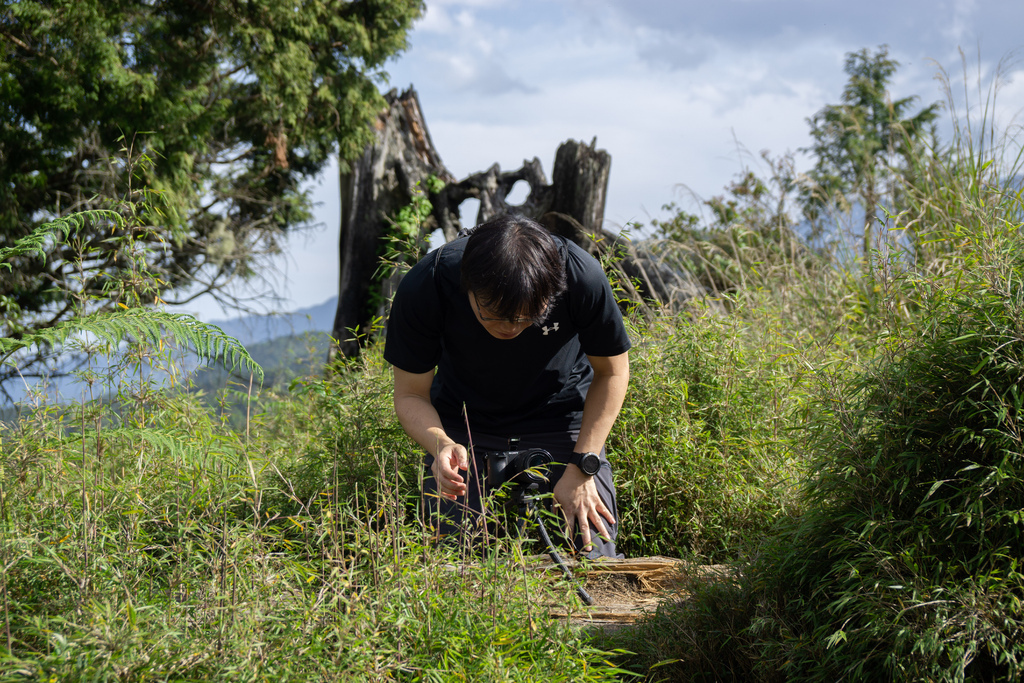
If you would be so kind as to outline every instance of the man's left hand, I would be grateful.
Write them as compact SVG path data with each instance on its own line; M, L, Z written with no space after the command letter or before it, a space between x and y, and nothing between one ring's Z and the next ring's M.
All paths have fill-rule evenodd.
M613 524L617 522L598 494L596 485L593 478L584 474L576 465L567 464L563 475L556 484L553 492L556 503L561 508L565 521L565 537L572 540L574 528L578 523L583 543L583 551L591 549L591 525L605 538L611 537L604 521Z

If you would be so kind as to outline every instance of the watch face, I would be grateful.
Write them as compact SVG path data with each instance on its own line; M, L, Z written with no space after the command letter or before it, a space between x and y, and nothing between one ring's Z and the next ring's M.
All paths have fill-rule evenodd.
M579 466L583 473L589 476L596 475L600 468L600 459L598 455L594 453L586 453L581 456Z

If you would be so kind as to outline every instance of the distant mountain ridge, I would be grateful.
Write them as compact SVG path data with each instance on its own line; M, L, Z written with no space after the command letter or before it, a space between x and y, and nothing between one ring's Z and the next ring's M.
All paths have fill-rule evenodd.
M318 305L287 313L247 316L238 318L208 321L241 342L246 348L291 336L301 336L313 332L315 337L322 337L332 330L337 301L336 295ZM75 377L66 375L51 378L45 381L49 392L56 400L71 399L81 394L81 385ZM26 383L12 380L4 387L14 402L24 401L27 396ZM107 373L111 364L110 359L102 354L93 359L92 369L101 376ZM193 371L199 364L193 355L180 360L184 369ZM257 361L269 370L275 367L272 355ZM317 338L310 342L318 348L326 348L327 341ZM37 381L30 381L29 385L38 385ZM0 398L0 408L4 402Z
M256 344L291 335L301 335L307 332L328 332L332 330L338 299L335 295L320 304L288 313L258 315L222 320L212 320L208 322L219 327L226 333L237 339L244 345Z

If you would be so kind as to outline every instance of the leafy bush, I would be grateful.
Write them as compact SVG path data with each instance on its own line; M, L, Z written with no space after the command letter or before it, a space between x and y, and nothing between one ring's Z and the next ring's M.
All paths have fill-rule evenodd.
M303 398L306 424L303 429L308 435L308 443L289 467L285 476L296 486L295 495L302 500L315 501L337 500L352 501L363 500L367 510L378 509L382 502L377 498L381 476L397 487L390 496L399 495L412 521L419 498L421 464L423 456L417 445L406 436L395 415L392 403L392 379L390 365L384 361L382 344L366 346L357 359L337 359L324 376L296 382L294 392Z
M717 581L693 580L692 597L663 607L635 632L612 643L637 653L634 665L658 680L832 681L837 680L1018 680L1024 672L1024 578L1024 434L1021 430L1024 368L1024 277L1018 263L1019 229L1005 232L1002 250L986 242L986 253L1005 256L949 282L906 281L920 307L914 326L894 329L874 362L851 380L841 371L820 370L819 406L804 435L812 467L804 482L799 514L781 517L737 573Z
M666 219L654 219L655 239L649 240L649 248L663 266L691 273L706 291L715 296L755 290L760 287L779 288L812 277L829 264L827 259L811 250L797 232L791 206L797 179L792 156L773 158L763 152L762 161L768 176L763 178L747 167L725 188L727 194L699 202L701 215L692 214L672 202L662 208L674 213Z
M813 652L788 651L789 667L809 676L816 671L822 680L836 674L954 681L974 678L1016 679L1024 666L1024 614L1020 611L1024 582L1018 564L1024 553L1024 445L1020 428L1024 369L1024 280L1015 272L1007 280L929 294L930 309L912 335L908 335L835 404L844 408L816 434L816 467L807 489L812 508L774 572L808 602L802 616L810 632L825 635Z
M115 311L87 315L55 327L0 340L0 359L36 344L76 343L85 331L117 358L101 374L88 365L81 375L89 390L78 404L38 404L0 434L0 680L92 681L223 680L538 680L608 681L618 675L607 654L585 643L564 624L539 617L537 604L570 599L564 588L525 568L520 546L510 542L473 567L447 549L429 547L419 526L405 524L410 508L402 501L414 484L397 477L399 452L406 470L418 459L392 415L389 374L378 349L340 366L333 376L296 382L303 389L271 415L248 410L259 403L247 394L244 426L233 430L224 411L179 388L175 354L164 340L191 344L199 354L258 372L261 368L237 341L188 317L123 305ZM74 230L74 219L61 219L32 238L55 239ZM173 385L163 388L146 368L160 368Z
M631 382L626 401L609 441L609 454L616 471L620 513L620 546L627 555L695 555L710 561L736 559L771 526L772 520L792 505L798 467L788 421L800 404L801 371L793 366L792 348L769 328L757 329L738 316L725 317L708 312L692 316L665 316L646 331L631 353Z
M327 489L311 501L295 497L296 483L283 476L305 436L287 429L305 426L301 419L276 423L277 433L265 430L257 415L247 435L224 429L203 404L178 393L151 406L156 422L144 427L96 430L88 418L80 435L55 421L38 414L4 435L2 492L3 630L0 646L0 680L118 681L169 680L506 680L609 681L617 675L606 654L584 642L564 624L541 617L539 604L571 600L565 588L523 568L521 550L511 543L473 566L446 549L426 546L421 529L402 524L405 513L387 469L376 472L376 484L361 501L342 499ZM82 413L107 410L104 404L81 405Z
M789 415L804 417L804 429L793 438L808 466L795 515L782 516L745 563L719 581L693 580L691 596L663 606L635 631L611 642L637 653L629 665L656 680L834 681L839 680L1012 681L1024 675L1024 513L1024 450L1021 408L1024 404L1024 273L1020 141L996 135L987 114L994 101L994 89L982 112L982 131L954 117L955 138L949 148L917 148L895 190L902 207L873 262L818 270L825 287L794 279L788 288L766 288L782 332L792 340L808 329L829 349L813 357L811 344L797 347L818 378L814 402ZM749 291L738 291L736 298L753 301Z

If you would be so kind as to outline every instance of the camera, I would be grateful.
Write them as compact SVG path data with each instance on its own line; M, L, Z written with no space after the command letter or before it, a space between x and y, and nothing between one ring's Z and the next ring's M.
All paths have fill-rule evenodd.
M537 514L536 503L539 492L548 493L540 487L546 482L546 476L553 459L549 451L539 448L519 449L519 439L514 437L509 439L509 450L485 452L485 458L487 463L486 482L489 490L497 489L507 482L512 484L511 497L518 505L520 518L516 527L519 536L523 537L525 522L531 518L535 520L540 536L552 559L562 570L566 578L575 584L575 578L564 562L552 543L543 521L542 515ZM594 600L578 582L575 586L577 594L586 605L594 605Z
M495 489L507 482L519 485L527 489L534 485L539 486L545 482L548 467L552 462L552 457L548 451L540 448L491 452L486 453L487 469L487 484L489 489Z

